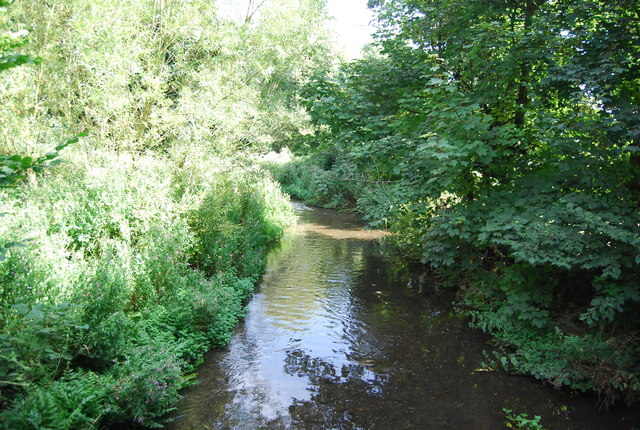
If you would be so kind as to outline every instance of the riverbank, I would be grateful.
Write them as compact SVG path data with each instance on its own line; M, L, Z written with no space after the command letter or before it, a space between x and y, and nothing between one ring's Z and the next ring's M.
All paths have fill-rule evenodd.
M519 414L540 415L543 428L573 430L631 429L640 417L633 409L617 408L607 415L594 409L592 396L576 395L542 386L537 381L481 366L488 336L468 327L468 319L453 309L454 292L443 288L426 273L393 253L380 232L362 230L364 225L359 218L332 210L313 208L297 203L298 224L288 229L269 254L266 273L248 305L246 317L236 330L229 347L210 351L198 371L197 384L186 389L175 413L170 430L187 430L199 428L268 429L400 429L421 428L491 430L502 428ZM507 415L503 409L515 411Z
M191 383L192 375L205 352L213 347L226 345L264 268L266 250L293 218L289 202L274 183L258 170L243 166L239 159L233 160L199 156L197 164L164 158L99 151L88 153L77 150L66 153L70 160L38 180L14 190L2 191L0 211L5 213L0 226L0 243L23 242L22 247L11 247L0 265L1 295L0 367L2 384L0 427L13 429L42 428L102 428L114 426L159 426L180 396L179 391Z
M637 370L640 353L631 317L622 320L613 328L606 330L608 317L595 311L593 306L606 304L598 301L591 303L594 292L583 279L562 269L545 266L533 266L507 258L502 247L493 247L482 252L473 246L455 248L454 243L465 244L476 233L446 226L449 215L447 201L421 201L403 204L397 202L399 185L366 181L346 181L335 177L346 175L343 167L333 167L325 161L331 159L331 153L325 155L272 157L265 162L265 167L271 171L287 193L315 205L355 210L373 227L386 226L394 233L391 239L397 252L407 259L422 263L440 277L441 283L456 291L458 308L471 319L471 325L493 336L492 348L486 360L488 366L523 375L530 375L557 388L567 387L580 392L593 392L597 397L597 407L605 410L615 404L626 403L633 404L640 389ZM436 261L427 259L423 253L426 248L434 250ZM513 246L526 246L520 244L514 239ZM460 235L459 242L452 241Z

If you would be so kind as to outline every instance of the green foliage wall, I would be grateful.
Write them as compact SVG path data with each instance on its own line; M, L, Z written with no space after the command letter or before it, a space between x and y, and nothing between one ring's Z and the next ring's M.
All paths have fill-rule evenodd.
M343 189L353 189L359 210L377 225L390 222L402 251L445 273L461 288L461 305L480 327L495 334L508 349L501 356L513 369L577 388L598 390L605 405L623 397L633 402L638 397L638 340L640 297L640 221L638 188L640 135L640 26L638 2L525 0L521 2L380 0L369 2L379 15L378 52L343 67L337 73L316 75L300 92L316 125L316 134L299 138L295 150L310 157L333 158L332 163L314 162L321 178L345 178Z
M209 347L225 345L243 312L243 307L263 269L267 248L292 218L291 206L276 185L257 172L225 160L199 158L198 163L186 162L182 167L151 157L137 157L95 151L91 159L61 166L40 184L29 187L27 195L12 197L2 193L0 210L11 213L0 226L0 242L15 240L17 234L32 238L24 248L11 248L0 266L0 377L1 397L0 428L97 428L118 424L156 426L178 399L178 390L190 382L188 376Z
M218 152L252 147L267 148L304 126L306 118L292 96L291 86L304 81L312 69L330 64L328 36L322 4L314 1L290 2L282 0L267 2L252 21L237 23L223 17L212 1L140 0L117 3L76 0L54 3L43 1L19 1L11 7L12 20L31 35L30 52L42 59L38 67L20 68L0 84L6 107L0 115L0 126L5 136L5 144L14 152L28 152L47 137L58 138L55 133L88 131L94 144L139 151L172 148L196 144Z
M291 206L277 186L238 150L263 150L282 141L308 121L305 113L298 107L292 89L316 68L329 64L322 2L269 2L259 17L240 24L222 18L211 1L140 0L118 4L79 0L60 2L0 0L0 71L9 69L0 82L0 203L0 429L61 428L160 427L207 349L226 344L264 267L266 251L292 217ZM57 166L62 148L67 162ZM76 134L88 135L80 140L66 137Z

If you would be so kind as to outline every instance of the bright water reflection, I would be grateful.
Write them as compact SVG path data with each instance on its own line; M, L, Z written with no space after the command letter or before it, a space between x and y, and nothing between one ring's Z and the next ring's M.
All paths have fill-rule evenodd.
M210 353L199 371L199 384L188 390L176 416L175 429L255 429L260 428L335 429L360 429L443 428L492 429L503 428L502 407L544 416L548 428L604 429L631 428L631 415L622 410L616 415L604 416L593 412L591 400L583 398L570 399L527 378L475 371L481 361L485 340L479 332L467 329L466 322L451 312L451 297L439 293L424 275L390 265L380 251L379 239L383 233L364 231L353 218L330 211L316 210L298 204L299 224L288 231L269 257L268 270L257 293L249 304L245 322L237 331L228 349Z

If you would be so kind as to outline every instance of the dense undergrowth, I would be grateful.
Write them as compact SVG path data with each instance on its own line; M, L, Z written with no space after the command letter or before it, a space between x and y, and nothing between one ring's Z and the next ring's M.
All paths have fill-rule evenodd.
M354 210L376 228L389 228L394 234L390 238L396 250L406 258L423 262L439 275L442 283L459 291L457 308L470 318L472 326L492 334L494 350L488 357L488 366L501 367L510 372L531 375L558 388L565 386L581 391L595 391L598 396L598 407L607 409L620 398L634 404L640 392L640 349L637 330L637 313L633 311L636 292L627 288L622 298L599 297L590 284L593 273L583 273L572 265L548 263L544 265L514 259L498 247L480 248L472 239L488 234L483 224L481 207L464 215L470 219L459 218L452 231L445 234L435 229L450 229L448 218L433 219L431 212L439 209L454 215L451 195L435 201L425 201L408 204L397 196L402 195L401 185L337 180L340 175L353 176L354 171L334 165L327 169L322 157L302 157L279 162L268 161L264 164L281 184L283 189L293 197L318 206ZM552 246L548 237L546 247L560 246L561 238L557 238ZM425 259L425 246L430 247L431 260ZM453 260L439 264L433 262L447 257ZM546 244L540 239L533 246ZM434 241L425 245L425 238ZM600 277L595 282L604 282Z
M459 291L458 307L470 317L473 325L494 336L496 363L511 372L532 375L555 386L597 392L600 407L606 408L619 401L640 401L640 79L640 20L637 0L615 2L562 0L553 2L530 0L520 2L379 0L371 2L378 13L378 48L362 59L316 76L300 90L302 99L316 126L315 133L300 134L291 146L296 156L290 163L269 165L287 192L316 204L355 208L374 226L390 226L399 252L428 265Z
M236 18L234 6L209 1L137 0L119 4L81 0L60 2L0 0L0 131L0 429L66 429L159 427L179 398L179 390L189 383L204 351L226 344L263 269L266 250L293 216L289 201L277 184L250 162L247 154L266 149L307 125L305 113L295 101L293 89L319 66L331 61L325 11L321 2L280 0L250 4Z
M0 131L0 426L11 428L96 428L123 425L157 426L171 407L205 349L225 344L262 269L265 250L292 214L277 186L241 154L289 146L296 155L289 163L264 163L288 193L315 205L358 210L372 226L391 228L400 253L429 265L460 291L459 306L478 327L494 335L495 361L510 371L529 374L557 385L598 392L603 408L621 399L634 403L640 395L640 92L640 39L637 1L527 0L521 2L370 0L378 15L378 45L361 60L336 67L326 25L325 3L319 0L248 2L247 14L235 20L223 11L223 1L136 0L118 4L88 0L46 1L0 0ZM59 154L51 148L63 150L68 163L54 168ZM79 143L68 136L87 134Z
M210 347L225 345L243 312L245 302L261 274L268 244L278 237L292 215L290 205L277 186L258 171L223 159L204 159L178 166L170 161L146 156L134 157L106 152L93 152L90 160L65 164L37 182L3 194L1 211L7 213L0 228L0 242L23 241L24 248L11 248L0 267L0 306L2 313L0 340L0 367L2 387L0 427L13 429L32 428L97 428L122 424L155 426L178 399L178 391L188 384L196 364Z

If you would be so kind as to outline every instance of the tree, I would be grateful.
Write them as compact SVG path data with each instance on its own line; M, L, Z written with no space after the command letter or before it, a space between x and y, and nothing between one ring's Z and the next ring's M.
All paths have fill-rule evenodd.
M15 187L18 183L26 178L29 172L37 173L48 167L54 166L61 161L58 157L58 152L67 146L78 141L78 137L74 137L59 145L52 151L38 157L29 156L0 154L0 190ZM27 44L26 31L12 32L6 29L7 22L6 17L7 8L11 3L6 0L0 0L0 72L26 64L37 64L39 60L27 54L19 52L20 48ZM17 246L24 246L19 242L9 242L0 245L0 261L4 260L8 249ZM0 217L4 217L5 213L0 213Z
M141 152L159 150L170 153L183 153L185 148L197 146L214 153L231 153L242 148L267 149L305 125L305 117L297 105L293 89L315 69L330 62L328 37L323 23L326 18L323 3L318 1L291 2L282 0L265 2L252 20L238 22L225 18L214 2L199 0L185 3L174 0L138 0L120 4L80 0L57 3L36 0L15 5L15 16L31 30L34 50L44 60L37 70L23 71L22 81L33 80L34 88L25 88L15 81L8 91L14 112L5 112L5 122L41 123L50 122L71 129L89 130L96 144L119 150ZM103 16L112 16L111 22L104 21Z
M636 380L623 375L634 374L638 349L626 348L623 355L612 354L617 345L626 345L639 325L640 291L640 214L638 210L640 70L640 20L638 2L511 0L492 1L480 0L378 0L369 3L378 12L380 54L343 67L339 74L316 78L303 94L318 130L309 147L335 155L332 171L347 171L360 178L392 180L392 184L379 184L378 199L361 190L362 211L395 220L398 242L427 264L465 282L464 303L477 324L518 348L515 357L520 369L554 381L585 388L579 381L587 380L611 402L624 394L630 400L637 398ZM581 360L575 345L588 345L593 355ZM533 336L544 340L535 354L526 341ZM554 368L543 364L545 360L561 363Z

